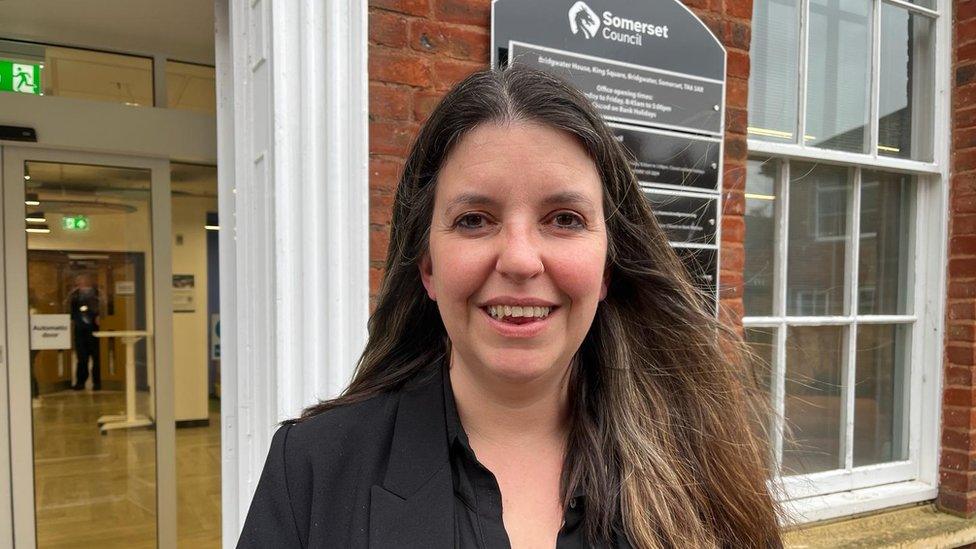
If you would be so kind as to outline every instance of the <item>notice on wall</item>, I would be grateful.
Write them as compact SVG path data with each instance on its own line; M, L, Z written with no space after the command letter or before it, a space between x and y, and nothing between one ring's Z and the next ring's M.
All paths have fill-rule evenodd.
M642 184L709 191L718 191L720 161L721 139L618 124L610 124L612 131L617 139L631 155L631 167L637 178Z
M718 201L716 197L694 195L690 193L677 194L653 188L643 188L644 194L651 203L653 212L659 224L672 243L716 246Z
M647 67L628 65L608 60L594 58L568 52L512 41L509 47L510 61L557 74L577 87L607 119L666 128L707 133L720 135L723 91L722 83L691 76L666 73Z
M71 349L71 323L70 314L30 314L30 350L36 350Z
M681 259L691 275L692 281L699 290L716 302L718 298L718 249L693 248L674 246L674 250Z
M194 275L190 274L173 274L172 296L173 312L195 312L195 282Z
M135 281L128 281L120 280L115 282L115 295L135 295Z

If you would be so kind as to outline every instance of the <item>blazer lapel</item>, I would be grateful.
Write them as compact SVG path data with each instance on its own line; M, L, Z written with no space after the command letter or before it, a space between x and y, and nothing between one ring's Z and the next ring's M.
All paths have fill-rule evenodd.
M371 489L369 547L374 548L402 547L451 548L454 543L454 504L453 481L448 456L442 378L439 369L435 369L432 378L416 388L404 391L399 403L387 471L382 487L375 484Z

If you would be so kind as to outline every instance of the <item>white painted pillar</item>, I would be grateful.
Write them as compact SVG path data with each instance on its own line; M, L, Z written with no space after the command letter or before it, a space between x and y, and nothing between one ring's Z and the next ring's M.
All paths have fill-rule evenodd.
M320 399L335 396L347 384L365 342L368 313L368 163L367 0L298 0L289 2L216 0L216 15L220 232L223 535L224 547L234 547L278 420L296 416L304 407Z

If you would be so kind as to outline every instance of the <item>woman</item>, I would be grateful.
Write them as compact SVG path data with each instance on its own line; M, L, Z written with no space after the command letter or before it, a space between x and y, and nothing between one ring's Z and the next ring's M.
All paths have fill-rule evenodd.
M637 187L622 149L583 95L549 75L517 66L474 74L448 93L421 130L406 163L396 196L385 278L369 328L369 340L351 385L339 398L312 407L277 431L240 540L241 547L780 547L775 506L768 491L764 440L749 427L752 395L742 381L742 341L708 314Z

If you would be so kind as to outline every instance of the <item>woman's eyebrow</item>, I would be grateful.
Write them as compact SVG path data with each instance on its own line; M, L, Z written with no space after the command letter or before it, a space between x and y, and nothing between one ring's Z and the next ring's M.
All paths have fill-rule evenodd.
M499 205L498 201L485 195L470 192L466 192L454 197L447 205L445 211L449 212L458 207L463 206L479 206L496 207Z
M575 191L564 191L550 195L543 200L543 205L551 205L575 203L584 205L590 208L594 208L594 204L589 198L583 194Z

